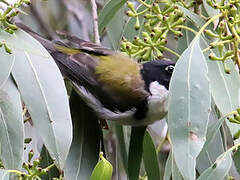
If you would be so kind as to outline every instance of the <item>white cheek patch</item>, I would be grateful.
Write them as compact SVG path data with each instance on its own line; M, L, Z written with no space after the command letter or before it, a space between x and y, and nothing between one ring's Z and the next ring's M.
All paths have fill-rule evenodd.
M155 82L150 83L149 89L151 94L153 95L151 96L157 97L161 99L163 97L167 96L168 94L168 90L162 85L160 85L157 81L153 81Z

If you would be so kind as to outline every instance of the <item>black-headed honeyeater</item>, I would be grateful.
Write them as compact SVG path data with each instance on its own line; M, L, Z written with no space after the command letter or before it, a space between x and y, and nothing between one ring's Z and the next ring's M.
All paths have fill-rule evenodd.
M16 23L19 27L30 34L42 44L47 49L54 59L63 75L72 81L78 93L86 103L97 115L100 119L107 120L114 120L121 124L138 126L150 124L157 120L163 119L167 112L166 105L170 78L174 69L174 62L167 60L154 60L143 64L139 64L123 54L83 40L71 35L65 34L65 41L50 41L45 39L21 23Z

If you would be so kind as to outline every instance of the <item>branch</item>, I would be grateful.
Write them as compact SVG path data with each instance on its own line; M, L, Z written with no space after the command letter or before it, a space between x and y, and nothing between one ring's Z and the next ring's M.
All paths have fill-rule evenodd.
M97 6L95 0L91 0L92 9L93 23L94 32L95 42L96 44L100 45L100 38L98 28L98 19L97 10Z

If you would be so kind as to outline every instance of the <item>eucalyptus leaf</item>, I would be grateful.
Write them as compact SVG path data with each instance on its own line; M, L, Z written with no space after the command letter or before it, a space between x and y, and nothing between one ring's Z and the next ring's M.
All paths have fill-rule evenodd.
M1 69L0 74L0 89L7 80L9 78L14 62L15 58L13 54L6 53L4 49L5 48L0 48L0 57L1 55L0 62Z
M124 17L125 15L125 8L126 7L122 6L119 11L115 14L111 21L110 21L106 27L108 35L109 38L113 47L113 49L118 50L119 48L121 37L122 39L123 30L125 23ZM116 23L117 22L119 23Z
M240 148L239 148L234 152L233 157L234 163L238 173L240 174Z
M196 37L191 44L183 53L177 62L172 77L170 84L169 97L169 102L168 122L170 135L172 142L173 153L180 172L185 179L195 179L196 177L195 169L196 165L196 158L200 152L205 142L211 102L210 88L207 73L208 70L205 58L199 45L199 37Z
M126 172L127 172L128 167L127 166L128 162L127 164L128 158L127 149L126 140L124 136L124 132L123 128L125 128L121 125L117 125L116 123L115 127L115 131L118 143L119 151L120 151L120 155L122 160L123 166Z
M105 5L101 11L99 15L99 22L98 20L99 26L99 32L102 33L108 24L112 19L115 15L126 2L128 0L109 0Z
M227 151L229 152L225 152L218 157L214 164L203 172L197 180L210 180L215 179L220 180L224 179L224 178L227 174L230 169L230 168L232 164L231 151Z
M10 173L6 170L2 169L0 169L0 180L9 180Z
M24 132L22 113L22 105L21 101L20 94L13 81L10 76L4 86L0 90L0 136L1 138L0 143L1 153L0 157L6 169L20 169L22 165L23 159Z
M146 129L145 125L141 127L132 127L131 133L131 137L130 141L128 157L128 174L129 180L138 180L139 176L139 173L142 159L143 149L143 140Z
M83 103L81 99L73 89L72 91L70 99L70 104L73 123L73 140L64 170L66 180L79 179L90 179L93 170L98 161L98 159L100 148L100 134L98 124L98 119L87 106Z
M227 67L230 68L230 74L225 73L224 68L222 62L214 61L210 60L208 56L209 54L210 53L214 53L218 56L220 55L216 49L210 49L210 52L208 52L204 54L205 56L208 67L209 70L208 75L210 81L211 91L214 101L222 114L225 115L232 111L236 110L239 106L240 78L238 73L235 67L233 62L230 60L225 61ZM240 126L240 125L234 124L231 123L227 121L227 124L231 131L232 137L239 130ZM200 42L201 44L202 49L208 48L208 44L207 40L202 38Z
M23 31L18 31L14 34L16 46L12 46L16 50L16 54L17 59L12 70L13 76L21 93L24 102L31 116L34 125L42 139L50 154L58 166L62 169L66 160L72 139L72 126L69 106L68 103L68 97L62 76L57 66L52 58L39 42ZM32 48L25 50L24 46L22 51L18 51L21 42L25 42L21 46L28 45ZM9 38L9 42L11 42L12 38ZM37 50L39 53L35 54Z
M159 169L158 157L157 155L155 146L151 136L149 132L147 131L146 131L144 136L143 145L143 159L144 165L147 175L148 179L155 180L159 180L161 179Z

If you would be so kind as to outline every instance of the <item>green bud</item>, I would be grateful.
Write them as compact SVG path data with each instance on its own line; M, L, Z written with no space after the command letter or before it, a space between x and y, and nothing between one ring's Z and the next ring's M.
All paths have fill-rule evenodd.
M132 17L136 17L137 15L137 14L131 11L127 11L126 14L127 16Z
M33 150L31 150L28 154L28 162L32 162L31 161L34 155Z
M145 52L143 56L142 54L142 59L146 60L150 59L152 50L150 47L147 47L145 50Z
M127 1L127 5L130 10L135 13L136 13L134 6L135 5L131 2Z
M144 23L144 28L149 32L153 31L152 30L152 27L151 27L149 22L148 21Z
M230 74L231 72L230 68L229 68L225 66L224 65L224 70L226 74Z
M33 161L33 167L37 167L39 165L40 161L41 160L37 159Z
M240 116L240 108L237 108L237 111Z
M8 16L6 15L11 12L13 8L13 7L10 6L8 7L7 8L4 12L2 16L4 17Z
M13 30L9 28L5 28L4 30L8 33L10 34L14 34L14 30Z
M139 18L137 17L136 17L135 30L139 30L140 26Z
M10 53L8 54L12 54L12 50L4 43L3 45L5 50L5 52Z
M240 136L240 130L234 134L234 140L238 139Z
M181 17L183 18L180 18L170 26L173 28L176 26L181 25L185 22L185 18Z
M230 14L235 17L237 13L237 7L234 5L233 4L230 8Z
M219 35L215 33L210 30L206 29L205 31L204 29L204 32L207 36L215 38L218 38L219 36Z
M32 141L32 138L25 138L24 141L24 143L28 144L29 143Z
M146 13L144 16L145 19L151 19L156 17L157 16L152 14Z
M223 59L223 57L217 57L214 53L210 53L208 57L209 57L210 60L218 61L222 61Z
M157 58L161 59L163 57L163 53L158 49L156 48L154 49L156 52Z
M214 8L214 5L212 0L207 0L207 2L206 0L207 4L213 8Z
M157 14L161 14L161 11L159 6L158 3L153 3L152 8L153 12Z
M225 54L223 59L225 60L226 59L233 55L233 51L232 50L228 50Z

